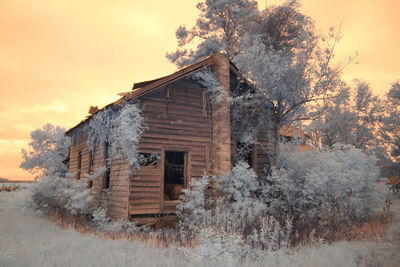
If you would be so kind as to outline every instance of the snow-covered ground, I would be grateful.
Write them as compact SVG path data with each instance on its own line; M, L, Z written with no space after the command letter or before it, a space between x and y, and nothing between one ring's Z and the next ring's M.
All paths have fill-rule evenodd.
M0 266L189 266L231 266L235 265L248 266L353 266L357 265L380 266L400 266L399 251L399 221L392 227L391 232L392 239L381 243L365 242L340 242L332 246L322 245L316 248L303 248L296 252L290 253L278 253L266 255L264 259L256 262L232 262L232 259L221 259L217 262L207 260L189 261L196 252L185 254L180 250L174 248L166 249L156 247L135 241L123 240L108 240L92 235L86 235L79 233L72 229L66 230L53 223L32 209L26 207L29 195L29 190L11 192L0 192ZM395 206L398 213L399 199L395 199Z

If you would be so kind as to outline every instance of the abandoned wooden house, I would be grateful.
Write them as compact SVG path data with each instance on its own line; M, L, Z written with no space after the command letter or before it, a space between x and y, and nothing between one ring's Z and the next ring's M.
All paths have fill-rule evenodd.
M236 149L242 144L237 140L235 129L231 129L231 119L230 106L227 99L239 82L237 69L224 54L216 54L197 63L184 68L168 76L145 82L135 84L132 91L124 94L121 99L109 105L114 108L124 102L135 101L139 100L143 106L142 114L146 128L137 147L143 158L155 153L160 157L141 166L134 174L130 176L130 166L125 160L114 160L103 176L95 180L90 184L100 201L105 201L109 202L108 215L112 218L122 218L129 219L140 216L172 213L175 212L181 190L187 187L192 177L201 177L204 172L214 175L227 173L236 160ZM108 155L102 155L99 148L91 152L83 135L71 142L69 154L70 160L70 172L77 172L78 180L84 174L90 173L105 165ZM187 77L206 68L212 71L216 79L225 92L224 98L218 103L211 102L204 86ZM247 158L248 162L259 175L262 171L264 166L268 163L268 157L265 149L258 145L252 148ZM65 133L71 137L78 134L80 128L93 118L93 114ZM95 108L91 113L103 112ZM259 143L267 143L265 139Z

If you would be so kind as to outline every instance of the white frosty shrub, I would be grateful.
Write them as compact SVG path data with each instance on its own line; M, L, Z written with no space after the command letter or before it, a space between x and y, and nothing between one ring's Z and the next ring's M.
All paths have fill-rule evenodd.
M376 164L377 159L373 156L365 154L360 150L350 146L335 146L332 150L320 152L315 150L302 152L286 148L281 150L280 169L272 169L271 173L267 178L263 190L264 198L268 205L270 212L277 213L285 212L300 217L308 215L315 216L335 216L339 219L357 218L361 219L372 214L373 208L383 204L382 197L384 192L375 189L379 179L379 170Z
M187 189L183 189L180 197L180 201L177 207L177 215L181 222L181 231L191 231L196 232L202 227L208 224L211 218L211 212L210 207L213 201L211 197L206 198L205 191L210 185L210 178L205 174L199 179L192 178L190 182L190 187Z
M65 176L58 176L56 175L44 177L32 185L31 189L32 193L32 199L35 206L39 209L46 211L53 211L57 210L62 211L66 211L72 214L90 214L91 210L94 206L93 200L92 191L88 186L88 181L93 181L104 174L106 168L102 167L95 172L90 174L86 174L84 178L77 180L73 178L76 174L68 174Z
M201 229L198 236L199 240L199 244L192 248L184 248L182 249L187 257L191 260L200 260L204 259L209 260L216 260L223 259L225 263L228 262L235 262L242 257L250 250L244 241L241 235L237 234L229 234L225 232L221 231L216 231L215 228L207 227Z
M107 229L110 222L109 218L107 217L106 210L104 207L99 207L92 212L92 219L94 223L99 230L104 231Z
M200 180L192 180L191 187L183 191L180 205L178 206L181 230L188 232L182 234L187 238L198 240L197 246L188 250L189 255L211 259L215 259L239 254L243 257L259 257L263 251L274 252L287 249L304 238L316 239L325 225L329 224L336 227L338 222L357 222L365 220L372 214L373 208L380 205L383 191L377 189L379 174L375 157L349 146L338 146L331 150L322 152L314 150L300 152L295 144L293 150L288 147L281 149L280 168L273 168L270 175L259 180L253 170L244 162L237 163L230 172L222 176L209 178L206 174ZM212 204L212 198L206 194L206 188L216 184L217 202ZM232 244L232 250L227 249L226 244Z
M89 211L90 205L93 199L91 195L91 190L87 188L87 183L85 179L77 180L71 179L71 177L49 176L51 177L44 177L37 182L33 184L31 188L32 192L32 199L35 206L39 209L46 211L55 211L53 210L67 211L73 214L87 214Z
M66 203L63 207L73 214L83 214L87 213L93 198L91 194L91 190L87 189L87 183L82 181L78 181L70 183L69 187L66 188L63 193L66 199Z
M191 79L197 82L205 87L207 92L209 94L212 103L218 103L222 100L225 95L226 97L226 93L219 83L216 79L213 73L209 70L206 69L195 73L188 77Z
M139 231L135 223L127 221L123 219L122 219L115 221L110 220L107 216L107 212L106 208L102 207L99 207L92 212L92 218L93 222L97 228L99 230L103 232L114 234L123 233L131 234L135 233Z
M226 200L225 206L226 204L232 212L236 213L241 211L245 211L257 204L255 193L259 186L259 182L257 180L257 176L253 169L244 161L240 161L232 168L230 172L218 178L217 188L222 194L221 200Z
M222 227L227 231L231 233L242 233L249 232L252 227L257 227L265 209L265 205L259 198L257 191L259 188L259 182L255 173L246 162L240 161L233 167L229 173L216 178L216 187L219 194L215 209L215 216L213 216L213 225L220 228Z
M178 208L178 215L180 222L181 237L199 240L195 248L186 251L190 256L214 259L221 257L238 258L258 255L251 249L266 250L275 250L288 247L291 230L291 222L288 218L285 225L266 214L266 206L260 199L257 193L260 189L256 174L246 162L238 162L229 173L218 177L209 178L206 174L200 179L192 179L190 188L183 191ZM215 183L219 200L214 204L212 197L205 191L209 186Z
M289 249L290 237L292 233L292 220L288 218L285 221L285 225L281 224L278 220L271 216L262 216L260 227L254 228L251 234L247 238L252 247L257 249L271 251L275 251L279 249Z

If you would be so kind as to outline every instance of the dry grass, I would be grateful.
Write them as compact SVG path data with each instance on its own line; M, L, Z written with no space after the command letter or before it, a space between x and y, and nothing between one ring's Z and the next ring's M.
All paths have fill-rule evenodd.
M357 240L357 241L368 240L378 241L383 239L385 237L386 231L393 222L393 216L389 214L385 213L379 213L374 216L370 221L365 223L361 225L345 226L338 230L333 236L333 241L342 240L346 240L350 241Z
M177 228L178 220L176 216L172 216L155 218L151 224L151 231L140 231L130 234L123 232L102 232L98 231L91 221L90 215L72 215L68 213L58 211L51 214L47 214L47 218L57 224L63 229L75 229L76 231L84 234L95 235L105 239L119 240L123 239L140 241L152 245L165 248L171 245L175 245L189 247L194 247L198 242L193 240L183 243L179 240ZM393 216L387 213L378 213L370 221L359 225L337 225L319 229L315 237L322 237L324 241L331 244L342 241L379 241L384 240L387 230L393 222ZM311 236L304 235L303 238L291 241L292 247L297 247L307 245L312 243Z
M120 240L134 240L143 242L150 245L165 248L172 244L177 244L177 240L171 237L177 232L172 229L177 225L177 219L175 216L171 216L164 218L156 218L155 222L151 224L153 231L153 235L147 231L141 231L131 234L124 232L105 232L99 231L91 221L90 215L73 215L69 213L60 211L58 210L50 214L46 214L46 217L51 221L58 225L63 229L73 229L80 233L88 235L94 235L103 239ZM188 244L190 248L194 245ZM170 232L167 230L169 229L173 230ZM143 228L148 226L144 225Z
M85 220L69 217L60 218L60 214L53 214L46 217L59 224L57 226L30 208L23 209L23 190L9 194L0 194L0 266L142 266L231 266L358 266L399 266L400 256L399 249L392 244L400 244L399 227L395 227L391 235L396 241L371 242L359 241L345 242L299 247L286 252L267 253L261 258L255 261L249 259L237 261L233 258L224 257L215 261L208 259L197 258L188 260L186 249L162 248L159 238L154 238L148 234L130 236L98 233ZM386 225L379 216L371 221L371 232L379 233L378 229L384 229ZM365 224L352 231L369 232L368 228ZM393 221L400 225L400 217ZM390 228L394 225L389 220ZM361 233L359 238L365 238ZM144 242L136 242L137 239ZM395 214L400 214L396 210Z
M73 215L68 213L57 211L53 212L55 213L46 214L46 217L51 221L58 225L63 229L74 229L78 232L86 234L93 233L94 233L94 224L93 226L90 222L90 218L86 216L80 215Z
M321 238L326 243L332 244L336 242L345 241L380 241L384 239L387 231L394 221L394 214L382 212L376 214L368 221L350 224L345 222L339 223L336 219L332 218L324 221L319 220L311 221L309 220L296 225L294 225L294 232L299 233L292 237L291 243L292 247L296 247L306 245L313 243L315 239Z

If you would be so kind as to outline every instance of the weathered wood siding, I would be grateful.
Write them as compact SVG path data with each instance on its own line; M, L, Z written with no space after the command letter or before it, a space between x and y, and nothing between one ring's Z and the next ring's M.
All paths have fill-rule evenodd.
M128 214L129 174L130 169L125 159L114 159L111 169L110 176L110 185L108 189L103 189L103 182L104 176L99 177L93 181L93 196L95 202L100 202L107 205L107 214L109 217L114 219L119 218L128 218ZM82 152L81 173L81 179L91 171L96 173L100 168L105 166L105 161L99 146L94 153L93 166L90 166L90 157L91 153L86 143L86 137L82 136L76 143L71 144L70 149L70 173L78 172L79 162L78 164L79 152Z
M126 161L114 159L111 169L110 180L110 186L108 190L102 188L102 179L98 178L93 184L94 193L97 201L109 202L109 216L113 218L128 218L132 215L156 214L174 212L178 201L164 201L164 175L165 151L174 151L185 152L185 187L187 187L192 177L198 178L202 176L205 171L217 175L230 171L231 163L230 107L225 98L219 104L211 104L204 87L183 77L173 81L176 77L172 75L172 80L167 84L141 94L137 94L144 108L142 114L147 128L142 137L138 147L140 153L156 153L161 156L156 165L144 167L136 171L135 175L130 175L130 168ZM212 57L214 62L210 66L220 84L228 96L230 95L230 64L227 55L219 54ZM78 168L79 151L82 153L82 175L89 172L90 154L84 138L75 144L71 145L70 160L70 171L74 173ZM95 149L94 171L105 165L105 161L99 149Z
M69 157L70 157L69 165L69 169L70 173L77 173L74 178L78 180L78 171L79 161L78 163L79 156L79 152L83 153L82 154L81 168L80 175L82 179L89 171L89 161L90 163L89 154L89 150L86 143L86 138L83 134L76 142L70 145Z
M163 197L164 187L164 151L176 151L187 152L188 156L186 184L188 184L190 177L201 177L205 171L208 171L210 167L210 161L211 123L208 111L206 94L202 93L204 89L192 81L182 79L157 89L141 97L140 100L144 108L142 115L144 117L147 128L138 146L140 152L147 153L157 153L162 157L154 168L149 168L145 167L139 170L130 180L129 213L133 215L142 214L154 214L166 212L173 212L176 204L172 202L164 203Z

